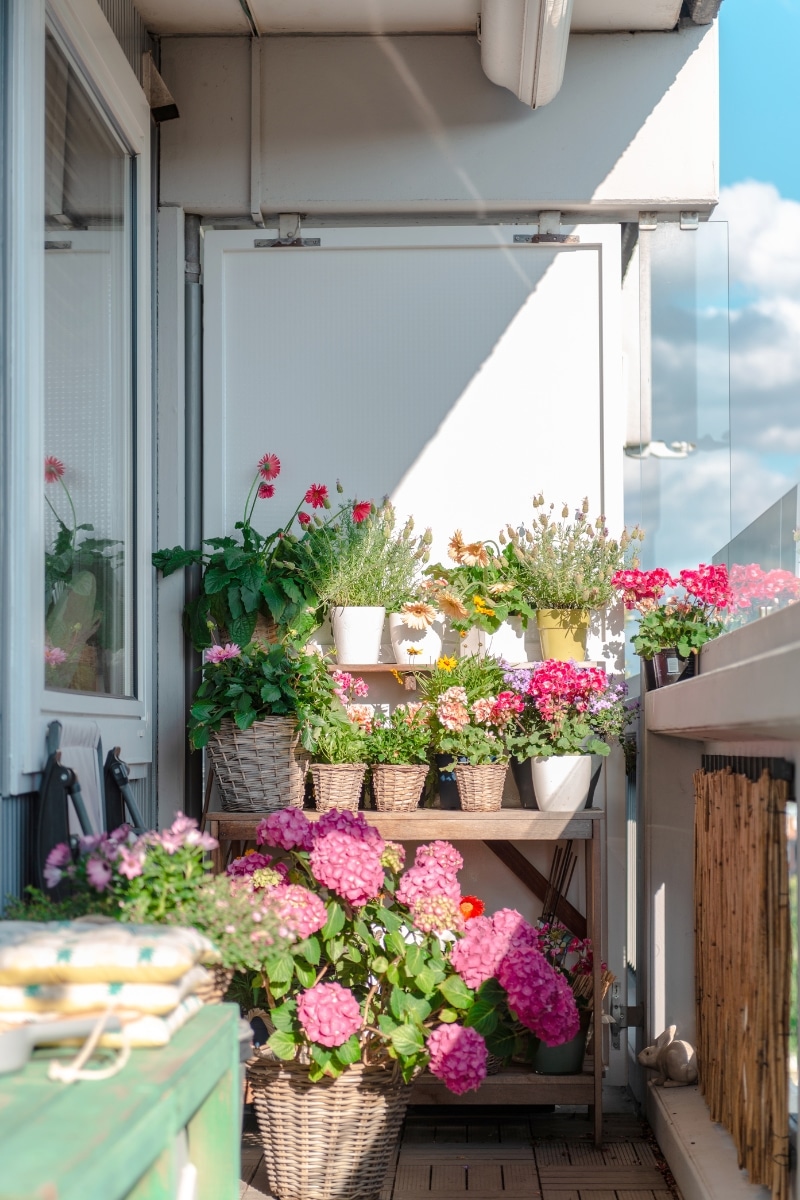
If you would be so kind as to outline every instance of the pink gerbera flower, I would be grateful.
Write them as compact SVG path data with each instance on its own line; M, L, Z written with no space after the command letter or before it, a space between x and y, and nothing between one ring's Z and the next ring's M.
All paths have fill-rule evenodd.
M321 484L312 484L305 494L305 502L316 508L323 508L328 497L328 490L326 486Z
M275 454L267 453L259 461L258 466L261 477L268 482L279 475L281 468L281 464L279 459Z
M258 490L258 497L261 499L268 499L273 497L275 493L274 485L265 483L260 483Z
M308 526L311 521L311 516L307 513L302 511L298 513L298 520L302 526Z
M48 455L45 459L45 481L48 483L56 482L63 477L65 469L64 464L56 457L52 455Z
M45 661L48 666L54 667L65 663L67 659L67 655L65 651L59 647L46 646L44 651Z
M227 660L239 657L241 654L241 648L235 644L229 643L224 646L214 645L205 652L205 659L206 663L217 664Z
M352 518L354 522L359 524L366 520L370 514L372 509L372 503L365 501L363 502L357 502L354 506L352 514Z

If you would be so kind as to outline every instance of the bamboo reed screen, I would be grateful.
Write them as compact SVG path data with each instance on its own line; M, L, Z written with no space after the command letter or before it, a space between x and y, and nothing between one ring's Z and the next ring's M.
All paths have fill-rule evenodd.
M699 1080L713 1119L729 1129L738 1151L739 1165L747 1170L752 1183L771 1188L774 1200L788 1200L788 1046L791 966L789 901L785 814L790 785L763 770L756 781L728 769L696 772L695 858L697 1031Z

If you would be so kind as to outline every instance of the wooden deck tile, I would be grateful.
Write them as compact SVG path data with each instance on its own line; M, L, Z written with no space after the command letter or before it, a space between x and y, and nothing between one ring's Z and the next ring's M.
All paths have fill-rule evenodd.
M614 1166L616 1167L543 1166L539 1163L539 1175L544 1191L558 1187L584 1189L622 1189L663 1190L664 1179L656 1169L646 1167Z
M455 1195L460 1196L467 1192L467 1165L463 1163L446 1163L434 1162L431 1169L430 1186L430 1192L436 1196Z
M508 1197L524 1197L528 1200L539 1200L541 1193L534 1164L521 1163L503 1163L504 1195Z

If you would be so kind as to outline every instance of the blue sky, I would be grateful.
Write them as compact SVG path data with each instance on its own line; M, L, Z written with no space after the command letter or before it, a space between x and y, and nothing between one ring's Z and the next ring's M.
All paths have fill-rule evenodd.
M773 183L784 198L800 200L800 45L800 0L724 0L720 9L721 97L721 182L724 187L750 178Z

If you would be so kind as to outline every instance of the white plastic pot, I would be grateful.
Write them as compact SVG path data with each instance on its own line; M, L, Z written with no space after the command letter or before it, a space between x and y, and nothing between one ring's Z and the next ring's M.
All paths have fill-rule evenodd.
M385 614L385 607L355 606L353 607L332 607L329 613L338 663L360 665L377 664L379 660Z
M577 812L585 807L591 783L592 771L592 754L576 754L532 759L532 779L537 803L540 811L558 811Z
M525 646L525 631L522 626L521 618L514 616L502 622L495 632L489 633L473 626L459 644L461 657L474 655L481 657L487 655L512 664L519 664L527 661Z
M388 618L390 637L395 660L398 664L409 665L433 665L441 655L444 626L444 618L437 618L429 628L420 630L410 627L404 620L401 613L391 613Z

